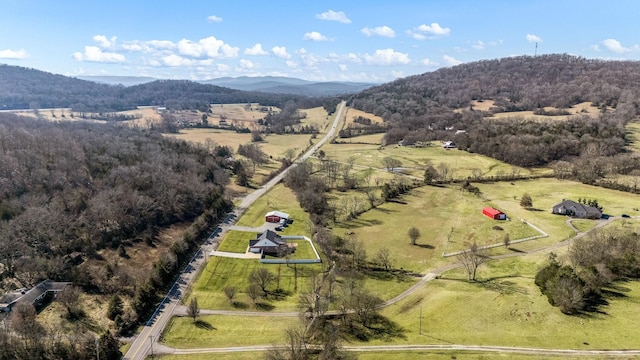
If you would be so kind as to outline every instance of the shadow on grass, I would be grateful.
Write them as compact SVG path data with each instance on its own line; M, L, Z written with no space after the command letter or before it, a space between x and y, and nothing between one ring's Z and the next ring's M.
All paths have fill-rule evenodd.
M526 207L528 208L524 208L528 211L537 212L542 212L545 210L531 207Z
M354 321L350 321L345 330L347 334L361 341L369 341L379 339L389 341L395 338L406 339L405 329L403 328L395 322L379 314L373 314L369 320L366 326L361 323Z
M216 330L216 328L208 322L203 320L197 319L199 320L194 321L195 326L198 328L203 329L208 331L212 330Z
M342 226L348 229L360 228L370 226L379 225L383 224L383 222L377 219L368 220L356 219L351 221L343 223Z
M371 211L376 211L381 212L386 214L390 213L397 212L397 210L395 210L384 208L377 207L370 210Z
M249 307L246 303L242 302L234 301L231 305L236 309L247 309Z
M272 298L274 300L279 301L286 300L286 298L292 294L291 292L284 289L275 289L277 290L267 292L267 296Z
M432 249L436 248L432 245L428 244L416 244L418 243L414 244L414 246L415 246L426 249Z
M526 253L526 251L520 250L516 248L510 247L507 248L507 249L513 252L520 253Z
M256 309L264 311L272 311L275 307L275 306L269 303L259 302L258 301L255 305Z
M409 272L401 269L397 269L385 270L381 268L367 268L364 272L367 277L378 280L385 281L393 281L404 282L409 280L411 276L416 275Z

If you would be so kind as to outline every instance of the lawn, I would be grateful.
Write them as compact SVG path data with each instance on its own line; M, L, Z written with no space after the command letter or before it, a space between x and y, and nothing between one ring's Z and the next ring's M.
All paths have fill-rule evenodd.
M213 257L208 260L207 265L197 280L188 298L196 297L201 308L206 309L216 309L239 310L258 308L267 311L295 311L298 293L306 288L312 272L319 273L322 269L322 264L299 265L271 264L261 264L257 259L239 259L220 257ZM246 294L246 289L249 284L249 276L252 271L259 268L267 268L277 279L267 287L267 291L274 292L279 286L285 296L270 295L265 299L259 299L259 306L254 306L251 300ZM227 286L235 286L238 292L234 300L234 304L230 304L224 294L223 289ZM190 299L185 299L186 304Z
M607 298L609 304L602 307L600 312L574 316L563 315L557 308L551 306L533 282L534 273L545 261L546 253L525 258L514 258L492 262L482 268L478 283L464 282L465 275L460 271L445 273L441 279L433 281L416 293L399 303L384 309L382 313L404 327L406 338L396 340L393 344L464 344L575 349L615 349L640 347L640 329L637 325L635 314L640 310L640 282L617 283L615 289L621 296ZM420 312L422 308L422 336L420 332ZM387 344L378 340L367 344Z
M211 359L220 360L252 360L261 359L264 357L262 352L257 352L247 351L245 352L219 353L188 354L180 355L155 355L155 359L166 360L213 360Z
M315 259L317 258L309 241L303 240L287 240L287 243L291 244L295 244L295 251L290 255L289 259ZM282 260L282 258L269 255L265 255L264 258L267 259L278 259Z
M268 316L262 317L246 316L205 315L198 318L199 322L195 323L188 317L173 317L163 333L162 342L169 346L177 348L200 348L264 345L280 343L284 340L285 330L298 324L300 320L297 316L287 317L278 317Z
M247 249L249 244L249 240L255 239L258 233L251 232L247 232L231 230L225 236L222 240L217 250L226 252L241 253L245 253Z
M258 199L238 220L237 225L242 226L258 227L263 225L265 221L265 214L270 211L276 210L288 213L294 221L280 234L285 235L302 235L311 236L308 221L308 215L300 206L293 191L282 184L278 184L263 196Z

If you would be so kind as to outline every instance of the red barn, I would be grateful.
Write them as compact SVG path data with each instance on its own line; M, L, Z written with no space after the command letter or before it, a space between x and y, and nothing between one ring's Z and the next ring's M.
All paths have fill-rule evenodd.
M482 213L486 216L495 220L505 220L506 218L506 214L498 210L491 207L485 207L482 211Z
M284 220L288 220L289 216L289 214L283 212L277 211L270 211L272 212L268 212L265 216L265 221L268 222L273 223L277 223L284 219Z

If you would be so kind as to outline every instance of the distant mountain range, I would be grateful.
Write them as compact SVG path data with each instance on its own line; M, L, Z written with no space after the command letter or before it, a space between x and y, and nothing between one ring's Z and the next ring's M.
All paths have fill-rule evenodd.
M201 83L245 91L255 91L278 94L293 94L307 96L326 96L356 93L376 85L372 83L348 82L314 82L295 78L270 76L250 77L245 76L243 77L225 77L199 81ZM119 76L80 76L79 79L105 84L115 85L132 86L159 80L151 77Z

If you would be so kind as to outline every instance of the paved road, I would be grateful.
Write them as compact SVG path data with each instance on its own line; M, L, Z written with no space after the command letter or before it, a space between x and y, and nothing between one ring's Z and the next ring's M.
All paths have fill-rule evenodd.
M242 213L261 196L281 181L290 170L313 155L320 147L334 136L340 122L346 104L342 102L338 106L332 126L324 137L290 166L275 177L261 188L246 196L238 207L223 222L214 232L191 260L165 297L158 306L151 318L135 338L130 348L125 355L123 359L136 360L142 360L149 354L153 353L154 345L179 304L182 296L189 285L193 281L198 269L205 263L206 255L217 249L218 241L235 223Z

